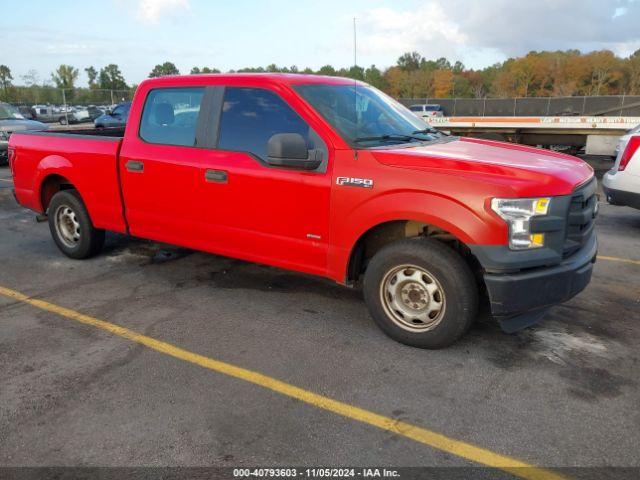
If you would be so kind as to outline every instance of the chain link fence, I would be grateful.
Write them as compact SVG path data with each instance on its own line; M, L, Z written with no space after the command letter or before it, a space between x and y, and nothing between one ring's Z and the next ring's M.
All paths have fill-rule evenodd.
M68 106L110 106L122 102L131 101L134 93L132 89L121 90L99 89L80 88L74 89L59 89L54 87L42 86L33 86L29 87L11 87L5 90L0 90L0 101L6 102L19 106L31 107L35 105Z
M481 99L459 98L400 98L400 102L407 106L418 104L438 104L443 108L445 116L640 116L640 96L623 96L546 97L510 98L487 98Z

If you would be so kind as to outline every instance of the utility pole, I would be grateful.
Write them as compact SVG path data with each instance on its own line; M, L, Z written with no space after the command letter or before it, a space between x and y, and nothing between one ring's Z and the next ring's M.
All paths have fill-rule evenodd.
M66 103L66 99L65 90L63 87L62 92L63 102L64 114L65 112L66 125L69 125L68 110L67 104Z

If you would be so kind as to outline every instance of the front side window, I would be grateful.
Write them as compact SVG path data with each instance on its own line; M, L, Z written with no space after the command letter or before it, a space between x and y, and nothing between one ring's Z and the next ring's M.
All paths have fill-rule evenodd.
M266 161L267 156L267 145L269 140L273 135L281 133L296 133L302 135L306 141L309 149L320 148L320 139L310 128L307 124L285 101L274 92L258 88L227 87L225 93L220 124L218 147L223 150L249 152Z
M423 107L420 105L413 105L415 106L411 106L410 109L413 112L421 112L423 111Z
M148 95L145 103L140 126L140 138L150 143L182 146L196 146L196 130L200 108L205 88L168 88L152 90Z

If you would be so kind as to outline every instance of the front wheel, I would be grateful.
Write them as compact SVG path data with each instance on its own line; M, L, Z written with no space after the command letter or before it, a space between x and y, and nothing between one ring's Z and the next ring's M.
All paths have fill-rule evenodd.
M402 343L415 347L435 349L450 345L464 334L476 317L478 308L478 289L472 272L460 255L445 244L431 239L418 238L397 241L381 249L370 261L364 276L364 297L370 313L380 328L390 337Z
M92 257L101 251L105 240L105 231L94 227L87 210L78 192L74 190L64 190L56 193L52 198L48 210L48 218L51 234L58 248L68 257L76 259L84 259Z

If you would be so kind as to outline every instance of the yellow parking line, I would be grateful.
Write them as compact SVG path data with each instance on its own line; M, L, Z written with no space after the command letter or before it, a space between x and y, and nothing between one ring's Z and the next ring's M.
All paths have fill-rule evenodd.
M436 432L366 410L295 386L266 375L194 353L181 348L100 319L38 299L32 298L17 291L0 286L0 295L28 304L41 309L111 333L146 346L151 349L210 370L252 383L316 407L393 433L451 454L483 465L505 471L522 478L534 480L550 479L557 480L567 478L555 472L526 463L511 457L490 451L472 444L457 440Z
M623 258L607 256L599 255L597 257L598 260L612 261L615 262L627 263L636 265L640 265L640 260L625 259Z

